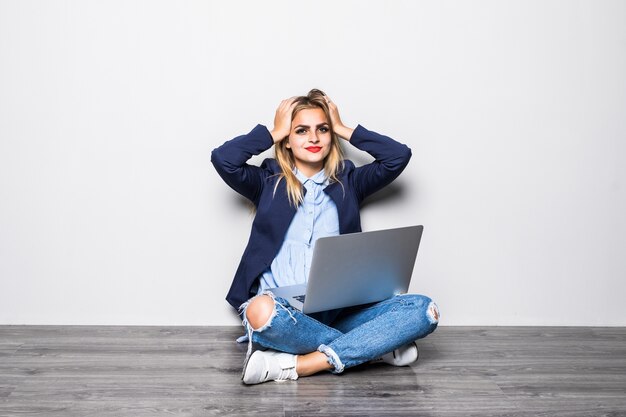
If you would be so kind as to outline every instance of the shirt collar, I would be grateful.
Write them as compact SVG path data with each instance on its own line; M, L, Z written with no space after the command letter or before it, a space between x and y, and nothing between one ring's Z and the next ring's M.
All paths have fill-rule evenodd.
M299 181L304 185L307 181L311 181L319 185L324 185L328 183L328 181L324 169L321 170L310 178L308 178L296 168L294 168L294 173Z

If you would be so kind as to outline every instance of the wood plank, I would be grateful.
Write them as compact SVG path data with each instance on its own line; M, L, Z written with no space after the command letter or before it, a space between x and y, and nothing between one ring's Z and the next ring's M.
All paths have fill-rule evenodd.
M242 327L71 326L0 326L0 416L30 415L53 416L142 416L168 415L193 416L231 415L306 416L402 416L415 415L438 416L531 416L626 415L626 328L518 327L441 327L426 339L419 341L421 360L409 367L397 368L382 364L359 366L339 375L325 373L296 381L246 386L241 383L240 374L246 346L233 341L242 334Z

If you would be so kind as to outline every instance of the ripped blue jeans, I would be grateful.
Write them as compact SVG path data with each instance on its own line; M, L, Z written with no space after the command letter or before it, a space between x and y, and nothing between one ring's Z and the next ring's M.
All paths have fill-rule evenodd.
M254 297L243 304L239 310L248 335L238 339L238 342L249 341L246 362L252 353L253 343L265 348L299 355L319 351L326 354L328 362L335 368L330 372L341 373L345 369L376 359L408 343L426 336L434 331L438 325L439 313L436 304L429 298L423 295L408 294L398 295L380 302L307 315L292 307L284 298L276 297L269 290L257 296L269 295L274 302L274 309L267 323L258 329L253 329L247 321L246 311L247 307Z

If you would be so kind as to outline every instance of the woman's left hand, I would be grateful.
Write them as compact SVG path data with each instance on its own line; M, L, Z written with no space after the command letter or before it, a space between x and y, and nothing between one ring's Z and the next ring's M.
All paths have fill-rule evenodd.
M327 96L325 96L326 101L328 105L330 114L331 122L333 129L337 135L349 141L354 129L349 128L344 125L340 118L338 109L335 103Z

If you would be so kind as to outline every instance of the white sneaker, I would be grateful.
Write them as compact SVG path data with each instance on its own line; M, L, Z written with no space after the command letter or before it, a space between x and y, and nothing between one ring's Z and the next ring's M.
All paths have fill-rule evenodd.
M406 366L417 361L419 356L419 351L417 346L415 342L412 342L384 355L381 358L371 361L371 363L383 362L391 365L398 366Z
M242 375L242 379L245 384L257 384L271 380L278 381L295 380L299 378L296 372L296 355L270 350L263 351L259 350L253 353L245 365Z

